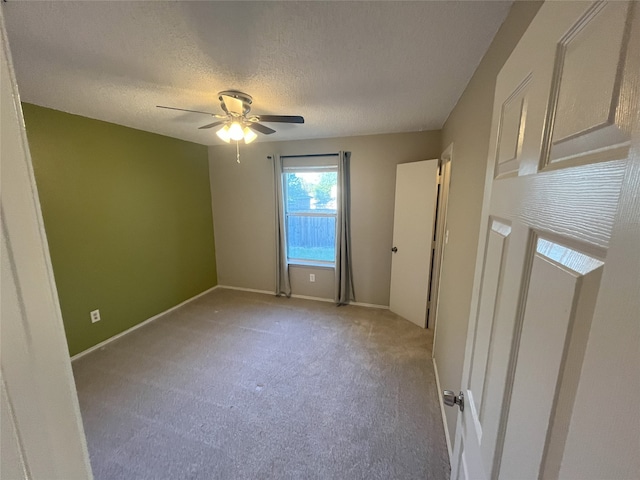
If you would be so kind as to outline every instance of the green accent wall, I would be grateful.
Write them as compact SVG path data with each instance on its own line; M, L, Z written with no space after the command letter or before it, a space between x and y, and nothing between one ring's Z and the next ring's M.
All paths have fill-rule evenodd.
M217 281L207 147L188 142L28 104L23 104L25 123L70 354L75 355L216 285ZM101 321L91 324L90 311L100 309Z

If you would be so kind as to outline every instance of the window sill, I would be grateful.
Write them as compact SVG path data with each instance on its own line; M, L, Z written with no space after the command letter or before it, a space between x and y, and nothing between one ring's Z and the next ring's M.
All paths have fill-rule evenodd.
M335 269L335 264L331 263L331 264L316 262L312 261L294 260L288 260L287 263L289 266L300 267L324 268L327 269Z

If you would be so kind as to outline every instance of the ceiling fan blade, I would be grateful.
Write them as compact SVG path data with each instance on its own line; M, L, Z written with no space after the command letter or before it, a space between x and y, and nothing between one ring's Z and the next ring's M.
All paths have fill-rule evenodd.
M249 128L256 131L267 135L275 133L275 130L265 126L258 123L253 122L248 125Z
M266 122L273 122L288 123L303 124L305 119L301 116L277 115L258 115L259 121Z
M183 111L188 112L205 114L210 115L216 116L218 115L210 112L207 112L192 110L185 109L173 107L163 106L157 105L157 108L170 109L170 110Z
M199 129L208 129L224 123L226 123L223 121L218 121L199 127Z
M228 112L234 114L238 115L242 115L244 108L242 100L226 95L220 95L222 97Z

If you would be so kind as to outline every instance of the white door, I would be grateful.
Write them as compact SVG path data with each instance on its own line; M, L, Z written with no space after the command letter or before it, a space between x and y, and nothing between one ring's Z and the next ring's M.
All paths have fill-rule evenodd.
M640 178L638 157L631 146L633 123L637 121L640 77L640 37L638 4L622 2L549 2L544 4L498 76L495 94L491 143L474 290L461 389L464 396L464 411L459 413L452 464L452 478L478 479L637 478L640 471L638 456L640 425L638 359L640 270Z
M438 159L397 165L394 217L390 298L390 310L423 328L426 326L427 304L431 263L438 176Z
M0 62L1 112L0 132L2 229L0 234L1 252L1 330L0 433L1 477L8 479L89 479L91 475L81 419L52 271L27 144L17 91L0 9L0 32L2 49Z

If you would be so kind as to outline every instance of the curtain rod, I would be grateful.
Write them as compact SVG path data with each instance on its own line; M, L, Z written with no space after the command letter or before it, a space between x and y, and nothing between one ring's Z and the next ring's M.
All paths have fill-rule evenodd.
M330 153L328 154L316 154L294 155L285 155L279 157L281 158L297 158L318 157L322 157L339 156L339 153ZM273 157L269 155L270 156L267 156L268 159L272 159Z

